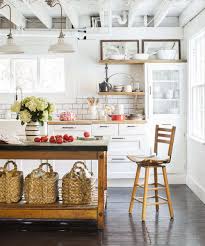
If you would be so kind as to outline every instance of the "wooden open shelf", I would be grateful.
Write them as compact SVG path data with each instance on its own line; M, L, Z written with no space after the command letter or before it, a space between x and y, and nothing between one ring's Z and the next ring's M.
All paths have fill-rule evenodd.
M143 92L114 92L110 91L112 92L98 92L98 95L109 96L113 95L115 96L119 95L126 96L143 96L146 94Z
M137 64L154 63L185 63L188 61L184 60L151 60L147 59L149 60L100 60L99 63L102 64L114 64L112 65L117 64L115 65L124 64Z
M0 209L1 219L7 218L14 219L19 219L17 218L26 219L77 219L82 220L86 219L95 220L97 219L98 205L98 196L97 191L94 191L92 203L88 204L80 205L71 205L63 204L61 199L55 203L51 204L29 204L23 199L17 203L8 204L4 203L0 203ZM107 193L105 190L104 199L104 208L107 201Z

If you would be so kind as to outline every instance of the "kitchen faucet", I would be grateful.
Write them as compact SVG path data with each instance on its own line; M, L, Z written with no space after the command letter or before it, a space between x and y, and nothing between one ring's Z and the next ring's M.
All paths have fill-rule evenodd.
M20 91L20 100L24 99L23 98L23 94L22 89L20 86L16 86L16 90L15 99L17 102L19 98L18 95L18 91Z
M16 86L15 102L16 101L17 102L19 98L18 95L18 91L20 91L20 100L24 99L23 98L23 92L21 87L20 86ZM19 113L16 113L16 119L20 118L19 117Z

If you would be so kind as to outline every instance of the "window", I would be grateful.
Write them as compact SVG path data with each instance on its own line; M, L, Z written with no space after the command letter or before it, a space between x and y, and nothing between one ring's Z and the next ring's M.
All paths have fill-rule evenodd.
M60 57L55 58L53 57L30 57L28 58L4 58L0 59L0 93L6 93L15 91L16 86L20 86L23 90L24 93L65 93L65 83L64 62L64 58Z
M204 32L190 40L189 47L189 72L190 70L189 79L189 103L190 101L189 108L189 128L190 136L199 139L197 140L205 141L205 32Z

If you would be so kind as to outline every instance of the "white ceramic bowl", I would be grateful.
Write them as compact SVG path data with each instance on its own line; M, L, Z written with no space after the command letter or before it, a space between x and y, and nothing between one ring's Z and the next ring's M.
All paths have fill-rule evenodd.
M125 56L124 58L124 55L114 54L112 55L110 55L109 59L116 60L124 60Z
M165 59L170 60L174 60L176 57L176 50L170 50L166 49L164 50L159 50L157 53L158 60L159 59L163 59L163 60Z
M138 53L140 54L136 54L132 56L132 59L139 60L147 60L149 58L149 54L143 53Z

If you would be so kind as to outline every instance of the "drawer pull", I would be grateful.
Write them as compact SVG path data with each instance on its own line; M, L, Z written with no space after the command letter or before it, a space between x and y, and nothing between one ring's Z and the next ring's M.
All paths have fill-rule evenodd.
M128 125L127 127L131 128L135 128L137 126Z
M124 140L126 138L122 137L112 137L113 140Z
M123 158L113 158L110 160L115 161L123 161L127 159Z
M68 127L62 127L62 129L76 129L76 127L72 127L66 126Z
M109 128L109 126L100 126L100 128Z

